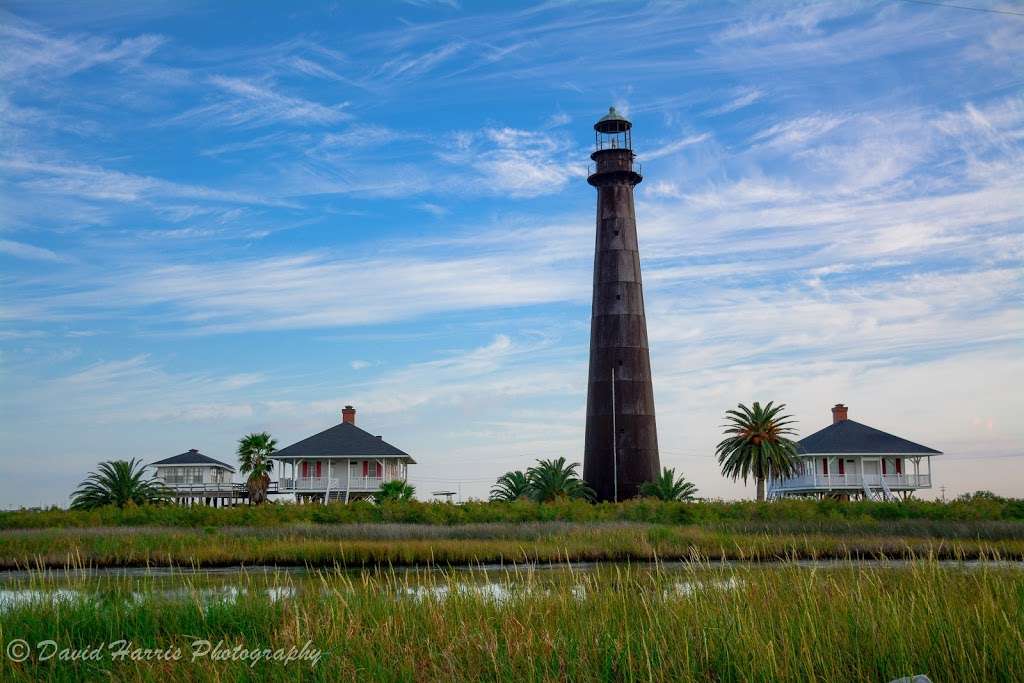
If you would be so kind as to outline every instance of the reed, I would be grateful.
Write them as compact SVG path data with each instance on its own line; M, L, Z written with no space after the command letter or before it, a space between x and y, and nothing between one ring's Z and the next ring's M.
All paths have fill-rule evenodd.
M184 662L4 662L5 681L130 680L188 681L193 680L636 680L755 681L796 680L884 681L921 672L936 680L1024 681L1022 617L1024 610L1024 574L1019 570L984 563L971 569L953 569L925 559L900 569L844 565L832 568L728 566L699 561L676 567L615 566L592 571L418 572L315 572L307 576L249 574L230 579L131 577L60 579L40 572L18 584L34 591L31 601L7 606L0 620L0 641L21 638L33 643L50 638L67 648L83 648L125 637L141 648L183 647ZM307 641L325 652L317 665L189 660L190 643L195 636L233 646L277 648L300 647ZM52 597L57 585L66 591L63 600Z
M764 524L743 531L731 525L665 525L630 522L550 523L457 525L449 527L401 524L333 525L284 525L262 528L234 527L182 528L136 527L0 530L0 569L164 566L211 567L245 565L313 566L317 567L438 566L573 561L681 560L697 555L715 560L777 561L787 559L905 558L925 556L940 558L980 558L997 555L1009 559L1024 559L1024 542L1020 524L958 523L946 529L931 522L928 528L896 522L853 524L820 532L799 526L789 530Z

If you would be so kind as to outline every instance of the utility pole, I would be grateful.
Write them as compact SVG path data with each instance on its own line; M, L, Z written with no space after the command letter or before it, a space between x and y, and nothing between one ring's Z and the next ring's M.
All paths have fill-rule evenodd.
M614 487L614 502L618 503L618 457L617 440L616 417L615 388L615 365L611 365L611 404L612 426L613 473Z

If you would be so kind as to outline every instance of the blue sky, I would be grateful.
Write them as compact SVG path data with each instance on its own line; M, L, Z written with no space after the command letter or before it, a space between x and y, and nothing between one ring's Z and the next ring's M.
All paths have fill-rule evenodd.
M646 181L636 191L663 465L678 467L707 495L734 498L753 492L719 477L712 455L722 412L740 401L785 401L806 435L828 424L832 403L847 402L851 418L946 451L934 468L948 495L979 488L1024 495L1022 255L1024 240L1024 17L903 2L779 3L325 3L288 10L274 3L230 3L220 10L182 2L12 3L0 11L0 432L4 445L0 505L60 503L96 461L116 457L162 458L192 448L229 461L239 435L267 429L284 445L334 424L344 403L357 405L359 423L417 457L411 476L421 495L446 487L483 497L495 476L544 456L582 457L595 193L585 180L593 123L612 104L630 115ZM973 1L974 6L1013 11L1016 5Z

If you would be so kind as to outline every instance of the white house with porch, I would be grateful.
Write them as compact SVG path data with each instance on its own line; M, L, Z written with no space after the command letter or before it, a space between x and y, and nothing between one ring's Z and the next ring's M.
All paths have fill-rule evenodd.
M344 406L341 423L277 451L272 458L278 463L278 493L294 495L297 502L350 501L371 496L386 482L396 480L407 481L407 466L416 462L405 452L355 425L356 410L351 406Z
M195 448L182 453L147 465L154 470L155 476L171 493L176 503L185 505L202 504L213 506L234 505L247 499L247 492L242 484L232 482L235 470L231 465L202 454Z
M848 408L840 403L832 408L833 424L798 441L800 463L798 472L792 477L769 480L768 497L806 496L892 500L898 496L907 500L915 490L932 487L931 457L942 452L848 419Z

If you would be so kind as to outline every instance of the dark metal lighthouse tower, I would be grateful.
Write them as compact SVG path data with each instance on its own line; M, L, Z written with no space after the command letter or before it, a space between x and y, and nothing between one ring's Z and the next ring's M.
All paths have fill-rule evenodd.
M595 124L595 149L590 158L596 163L587 181L597 188L597 207L589 377L583 478L595 490L598 500L624 500L638 495L641 484L653 480L660 470L653 392L638 247L633 189L642 180L631 144L631 123L612 109Z

